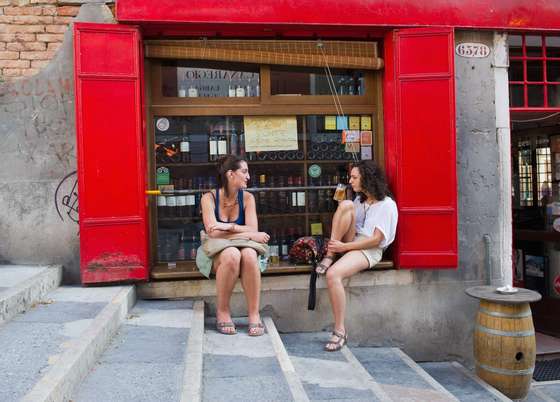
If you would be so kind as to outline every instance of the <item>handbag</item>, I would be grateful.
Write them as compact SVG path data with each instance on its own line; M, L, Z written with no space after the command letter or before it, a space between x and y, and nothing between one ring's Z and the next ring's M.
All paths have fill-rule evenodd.
M297 239L292 246L289 252L290 261L300 264L309 264L313 266L309 281L308 306L308 310L314 310L316 303L316 283L318 275L315 270L318 263L326 252L326 243L323 237L319 236L305 236Z
M210 238L204 230L201 230L200 235L202 249L207 256L211 258L223 250L228 247L246 248L247 247L255 249L259 255L268 256L269 254L269 246L266 244L243 238L224 239L222 238Z

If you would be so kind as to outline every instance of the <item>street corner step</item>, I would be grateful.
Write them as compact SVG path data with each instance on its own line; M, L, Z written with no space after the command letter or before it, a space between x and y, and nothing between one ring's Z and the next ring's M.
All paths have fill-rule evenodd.
M34 266L0 265L0 326L4 323L10 320L19 313L24 312L37 303L41 302L45 295L60 285L62 274L62 265Z
M459 400L463 402L494 401L509 402L512 400L479 378L473 373L457 362L425 362L419 364L424 370Z

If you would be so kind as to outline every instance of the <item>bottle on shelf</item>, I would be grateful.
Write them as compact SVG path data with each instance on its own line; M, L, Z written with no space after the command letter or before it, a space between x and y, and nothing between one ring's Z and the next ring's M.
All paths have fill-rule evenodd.
M182 195L176 197L177 201L177 216L180 217L187 217L186 204L186 196Z
M218 158L218 137L213 131L209 136L209 161L212 162L217 160Z
M239 155L241 158L245 158L246 157L245 146L245 138L244 133L240 133L239 136Z
M231 84L231 80L228 89L228 96L231 97L235 97L236 95L236 90L235 86Z
M179 246L177 252L177 260L181 260L181 261L186 259L186 253L185 255L186 249L185 251L187 241L186 240L186 235L184 230L182 230L180 235L179 242Z
M167 217L176 217L176 207L177 205L175 196L167 196L166 200L167 208Z
M188 97L198 97L198 89L193 85L191 85L188 89Z
M190 254L189 257L191 260L196 260L196 255L198 247L197 238L196 240L196 236L193 232L191 240Z
M185 163L189 163L190 161L190 141L188 135L187 136L185 131L184 133L180 143L181 161L181 162Z
M226 136L224 132L221 132L219 136L218 135L217 148L218 158L220 157L228 154L227 149L227 141Z
M258 97L260 96L260 78L259 74L256 74L255 92L255 96Z
M253 90L251 84L251 78L248 78L248 80L245 91L245 95L248 97L252 97L253 95Z
M264 191L258 191L257 196L258 213L264 214L269 212L268 209L266 192ZM262 173L259 177L259 188L263 188L266 187L266 175Z
M245 87L240 85L238 85L235 91L236 95L236 97L245 97Z
M163 218L167 217L167 209L166 196L161 195L157 197L157 208L158 218Z
M237 133L235 128L232 128L230 135L230 154L240 156L239 147L239 137Z

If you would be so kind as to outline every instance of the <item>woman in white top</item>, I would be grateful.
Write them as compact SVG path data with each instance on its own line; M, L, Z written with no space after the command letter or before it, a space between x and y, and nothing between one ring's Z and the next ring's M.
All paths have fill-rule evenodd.
M369 161L362 161L352 165L349 183L357 195L354 201L345 200L340 202L333 217L331 237L328 246L328 250L326 255L317 267L317 273L322 274L326 273L328 289L335 322L332 337L325 346L326 351L335 351L341 349L347 341L347 334L344 324L345 309L346 305L345 292L342 280L364 270L374 267L381 259L383 251L393 242L395 236L398 214L396 203L388 196L389 192L383 172L373 163ZM336 254L343 254L338 260L334 261Z

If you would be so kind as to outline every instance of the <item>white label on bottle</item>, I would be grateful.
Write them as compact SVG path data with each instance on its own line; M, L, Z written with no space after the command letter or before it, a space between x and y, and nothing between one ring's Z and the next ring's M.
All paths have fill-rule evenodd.
M165 206L167 205L166 201L166 197L164 196L158 196L157 199L157 206Z
M217 141L213 140L210 140L209 147L209 151L210 155L216 155L217 153Z
M195 195L187 195L186 198L186 204L187 206L191 206L195 205Z
M222 140L218 141L218 153L219 155L223 155L227 154L227 143L225 140Z
M198 97L198 93L197 88L191 86L188 90L188 96L191 97Z
M291 195L292 200L291 205L293 207L297 207L298 203L297 205L297 192L292 192Z
M187 205L186 204L186 196L178 196L176 202L177 206L180 207Z
M186 90L184 89L179 89L178 92L178 97L186 97Z
M304 205L305 207L305 192L298 192L297 195L297 206L303 207Z
M229 89L229 93L228 91L229 97L235 97L236 95L236 91L234 87L230 86Z
M236 90L236 96L239 97L244 97L245 95L245 91L244 87L238 86Z
M186 141L181 141L180 144L180 151L183 152L190 152L190 142Z
M176 200L177 201L175 196L168 196L166 200L167 206L170 207L175 207L177 204Z
M270 245L269 247L271 257L272 256L278 256L279 249L277 245Z

